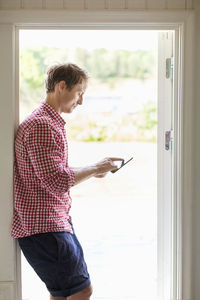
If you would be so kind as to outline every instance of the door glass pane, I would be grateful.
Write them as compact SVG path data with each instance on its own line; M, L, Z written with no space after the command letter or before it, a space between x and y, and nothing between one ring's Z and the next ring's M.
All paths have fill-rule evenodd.
M72 114L63 116L67 123L66 129L69 147L69 165L76 167L90 165L107 156L129 158L133 156L133 160L116 173L111 173L102 179L93 178L72 188L71 193L73 201L71 213L76 233L83 247L94 290L93 299L104 300L137 300L156 299L157 281L157 108L157 31L112 30L61 30L20 30L20 122L45 99L44 82L46 70L50 64L69 61L77 63L89 71L91 77L83 105L77 108ZM22 268L23 300L43 300L48 299L48 294L45 288L22 257Z

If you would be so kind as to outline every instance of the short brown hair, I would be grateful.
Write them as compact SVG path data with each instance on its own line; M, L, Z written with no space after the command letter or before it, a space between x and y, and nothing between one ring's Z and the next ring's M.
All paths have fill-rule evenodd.
M75 64L69 63L65 63L67 64L60 64L52 66L48 69L47 73L47 77L45 82L46 88L46 92L48 93L53 92L56 84L61 81L65 81L68 90L71 90L76 84L80 84L85 81L87 83L89 76L87 72Z

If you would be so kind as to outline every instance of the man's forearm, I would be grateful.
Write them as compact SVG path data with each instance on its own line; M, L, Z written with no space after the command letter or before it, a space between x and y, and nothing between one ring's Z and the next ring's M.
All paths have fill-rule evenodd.
M75 185L81 183L81 182L86 180L96 175L97 173L97 167L95 166L88 166L88 167L72 168L74 167L70 168L72 167L69 168L74 172L75 178Z

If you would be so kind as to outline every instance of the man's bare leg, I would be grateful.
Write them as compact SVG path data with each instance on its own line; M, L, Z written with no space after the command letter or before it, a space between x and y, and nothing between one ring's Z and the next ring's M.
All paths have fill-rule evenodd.
M67 300L90 300L90 298L92 294L92 286L90 285L89 287L85 289L80 292L73 295L69 297L67 297Z
M67 300L67 298L62 298L64 297L60 298L62 297L54 297L50 295L50 300Z

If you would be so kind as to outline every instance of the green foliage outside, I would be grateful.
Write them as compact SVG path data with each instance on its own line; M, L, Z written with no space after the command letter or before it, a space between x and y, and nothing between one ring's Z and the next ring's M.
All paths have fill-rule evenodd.
M154 53L150 51L144 51L140 50L133 52L132 51L120 50L109 51L103 48L90 51L85 49L77 48L75 51L75 55L77 63L83 65L92 75L92 77L99 79L105 82L110 78L135 78L143 80L152 77L154 74L154 68L155 60Z
M78 115L74 118L72 120L68 129L67 129L69 138L73 140L89 142L110 142L117 141L124 142L135 141L142 142L142 141L155 143L157 140L157 111L155 102L149 101L145 106L144 104L144 109L138 112L133 114L123 115L117 118L111 113L101 113L82 115Z
M33 102L38 103L40 102L42 96L44 96L44 84L47 70L49 65L58 63L62 61L66 61L68 58L68 51L65 49L52 48L44 47L39 47L37 48L26 48L21 51L20 56L20 98L22 106L24 105L28 108L33 106Z
M157 124L156 105L155 101L150 100L144 105L143 109L135 114L123 115L118 121L112 122L112 113L101 113L102 123L97 121L97 114L92 115L88 114L81 115L77 114L70 124L69 134L71 139L86 141L134 141L143 141L156 142L156 128ZM131 51L121 50L109 51L105 49L97 49L90 51L76 47L74 55L76 63L88 70L91 77L101 84L106 84L109 89L114 89L120 80L131 79L135 79L144 81L155 77L155 56L153 52L149 51ZM37 48L26 48L21 51L20 56L20 86L21 120L36 107L45 96L45 91L44 84L47 70L49 65L69 61L69 53L68 49L63 49L43 47ZM106 125L104 121L107 120Z

